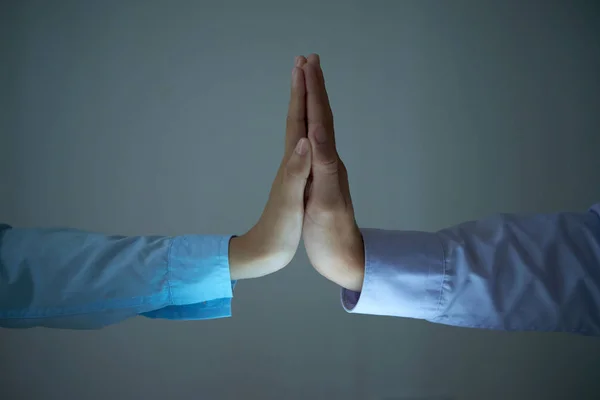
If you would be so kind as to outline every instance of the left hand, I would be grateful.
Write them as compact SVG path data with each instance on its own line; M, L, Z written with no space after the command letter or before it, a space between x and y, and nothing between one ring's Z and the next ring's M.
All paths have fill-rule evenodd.
M292 85L286 127L284 156L272 186L269 198L259 221L246 234L231 239L229 250L230 275L232 280L260 277L277 271L287 265L295 255L301 237L304 214L304 193L311 166L311 148L307 138L306 117L306 92L303 65L306 61L306 57L300 56L296 60L292 75Z

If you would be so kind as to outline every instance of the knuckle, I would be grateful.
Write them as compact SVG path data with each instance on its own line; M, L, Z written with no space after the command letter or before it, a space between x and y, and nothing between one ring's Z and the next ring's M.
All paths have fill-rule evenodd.
M306 177L304 175L303 170L300 166L292 164L288 164L285 168L284 179L286 181L296 181L301 180L306 181Z
M304 123L306 122L306 118L302 116L298 115L296 115L289 113L286 118L286 122L289 124L295 124Z
M328 175L334 175L338 173L339 171L339 163L337 158L332 158L330 159L323 159L319 160L316 164L320 173Z
M309 210L307 210L306 217L311 223L317 226L325 227L329 227L334 226L339 214L339 205L335 202L314 202L311 206Z
M340 175L343 177L341 178L347 179L348 174L347 169L344 163L340 159L339 163L339 167Z
M325 115L321 117L312 117L308 116L306 119L307 123L313 127L321 127L325 129L330 129L333 127L334 123L333 118L332 116Z

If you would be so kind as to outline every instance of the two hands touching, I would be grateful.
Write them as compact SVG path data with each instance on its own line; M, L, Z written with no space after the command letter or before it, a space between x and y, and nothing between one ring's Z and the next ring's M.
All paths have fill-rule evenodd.
M332 114L318 56L297 57L293 73L283 158L261 218L246 234L232 238L228 235L112 236L75 230L14 228L0 223L0 327L50 327L88 329L109 325L137 315L178 320L207 319L229 316L233 280L260 277L282 269L292 260L302 237L311 263L320 274L347 290L341 295L345 309L356 313L418 318L450 325L513 330L548 330L600 335L600 202L585 212L530 215L503 214L431 232L358 229L354 216L346 169L337 152ZM370 251L369 269L365 270L365 244Z
M259 221L245 234L231 239L229 250L230 271L232 280L260 277L280 270L292 261L302 237L311 264L321 275L346 289L360 292L364 274L364 247L361 233L355 221L346 168L338 155L335 140L333 118L318 55L313 54L306 58L302 56L297 57L292 73L291 93L287 118L284 156L272 186L269 198Z

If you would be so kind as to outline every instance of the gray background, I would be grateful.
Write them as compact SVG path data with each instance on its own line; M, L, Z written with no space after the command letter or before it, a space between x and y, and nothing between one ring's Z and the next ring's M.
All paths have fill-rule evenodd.
M496 212L583 210L600 198L600 39L600 8L595 2L371 1L320 2L82 1L14 1L1 2L0 122L0 220L19 226L69 226L88 230L126 234L244 233L259 217L281 156L291 67L294 55L320 52L334 109L340 152L348 167L359 225L382 228L431 230ZM600 394L600 343L597 339L558 334L502 333L437 326L421 321L346 314L339 304L339 289L313 272L302 248L289 268L264 279L240 282L233 303L234 318L204 322L167 322L137 318L100 331L84 332L50 330L0 331L0 397L25 399L242 398L281 399L371 399L446 396L453 399L592 399Z

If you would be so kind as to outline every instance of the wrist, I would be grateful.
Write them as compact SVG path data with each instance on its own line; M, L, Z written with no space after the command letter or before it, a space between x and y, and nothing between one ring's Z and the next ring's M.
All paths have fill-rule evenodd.
M231 279L234 280L255 278L267 275L276 271L288 264L290 260L284 258L288 255L282 253L277 250L274 251L265 245L261 235L257 234L254 230L251 230L243 235L234 237L230 240L229 247L229 263Z
M252 253L252 248L248 243L247 234L239 236L235 236L230 239L228 255L229 255L229 264L231 280L237 280L246 278L248 274L251 265L252 265L254 257Z
M365 257L364 240L360 231L358 227L356 227L357 231L357 239L354 246L354 250L352 259L354 270L354 287L357 289L350 289L359 292L362 290L363 281L364 281L366 261Z
M346 250L342 254L344 255L341 262L344 266L344 272L339 284L346 289L357 292L361 292L364 279L365 269L365 258L364 243L362 235L358 227L356 225L351 235L345 240L346 246L345 245Z

